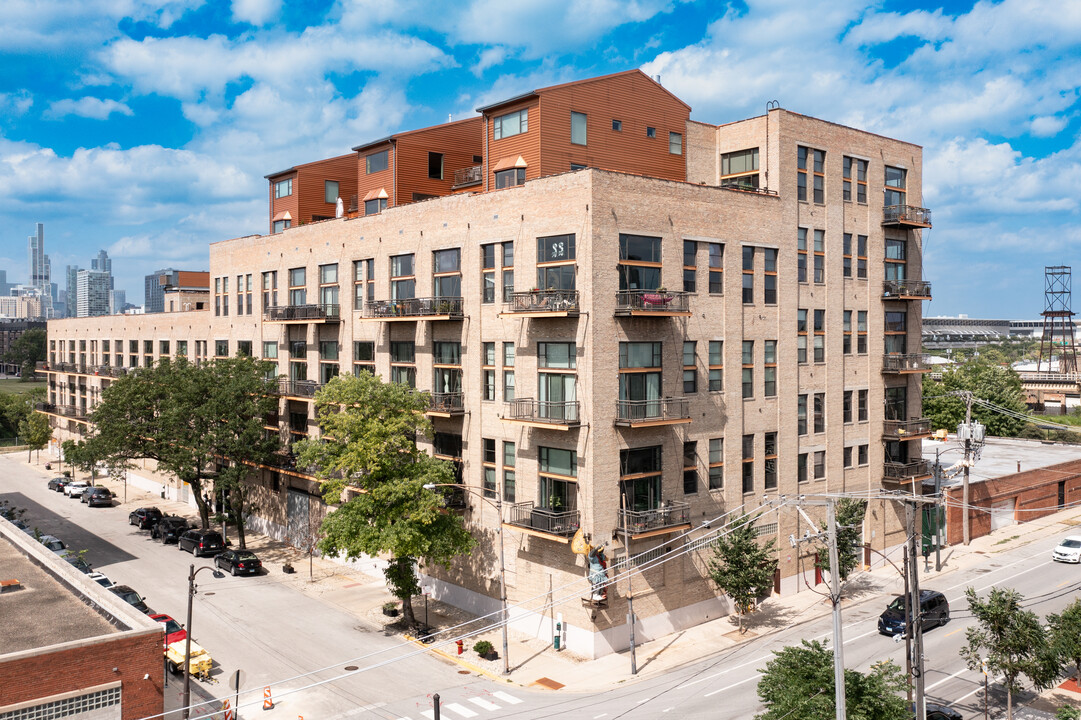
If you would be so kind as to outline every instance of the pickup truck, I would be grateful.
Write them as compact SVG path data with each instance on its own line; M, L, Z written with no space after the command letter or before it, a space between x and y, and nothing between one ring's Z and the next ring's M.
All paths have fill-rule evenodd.
M208 678L212 665L212 659L208 652L194 641L191 642L190 669L190 675ZM187 639L174 642L166 646L165 655L168 668L173 674L183 674L183 669Z

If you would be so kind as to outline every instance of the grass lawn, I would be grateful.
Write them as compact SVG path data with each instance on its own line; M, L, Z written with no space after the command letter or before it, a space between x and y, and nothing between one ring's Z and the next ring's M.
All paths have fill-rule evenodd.
M46 387L46 383L44 380L31 382L23 382L18 378L0 380L0 393L7 394L20 394L28 392L32 390Z

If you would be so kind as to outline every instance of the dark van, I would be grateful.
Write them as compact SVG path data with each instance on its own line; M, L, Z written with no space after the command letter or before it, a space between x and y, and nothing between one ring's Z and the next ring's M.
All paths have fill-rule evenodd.
M941 592L930 590L921 590L920 596L920 609L924 630L946 624L949 620L949 608L947 600ZM896 596L879 618L878 629L880 633L893 636L906 634L905 601L904 596Z

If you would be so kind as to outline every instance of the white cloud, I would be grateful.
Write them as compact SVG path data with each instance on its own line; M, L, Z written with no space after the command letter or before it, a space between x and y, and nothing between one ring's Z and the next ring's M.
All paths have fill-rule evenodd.
M232 14L235 21L249 23L256 26L266 25L270 20L276 19L281 10L282 0L232 0Z
M101 99L89 96L85 96L77 100L67 99L52 102L44 115L51 119L59 119L69 115L73 115L100 120L108 119L111 114L116 113L132 117L133 112L126 104L110 99Z
M507 51L505 47L499 45L482 50L477 60L473 66L473 71L474 75L480 76L484 70L502 63L507 58Z
M203 5L206 0L50 0L44 3L37 0L5 0L0 25L0 49L38 52L45 50L69 52L74 48L88 48L98 46L118 35L117 24L124 19L149 23L166 30L187 12Z
M26 89L8 93L0 93L0 114L9 118L23 115L30 109L33 104L33 97Z
M1030 132L1037 137L1052 137L1062 131L1067 125L1067 118L1059 116L1040 116L1033 119L1030 123Z

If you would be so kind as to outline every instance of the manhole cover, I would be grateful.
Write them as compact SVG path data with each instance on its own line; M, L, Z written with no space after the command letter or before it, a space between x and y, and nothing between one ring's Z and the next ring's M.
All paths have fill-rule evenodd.
M357 666L349 665L351 666L346 666L344 669L347 671L354 671L358 670L358 666Z
M463 675L467 675L471 674L471 671L465 670L460 670L459 669L458 674Z

